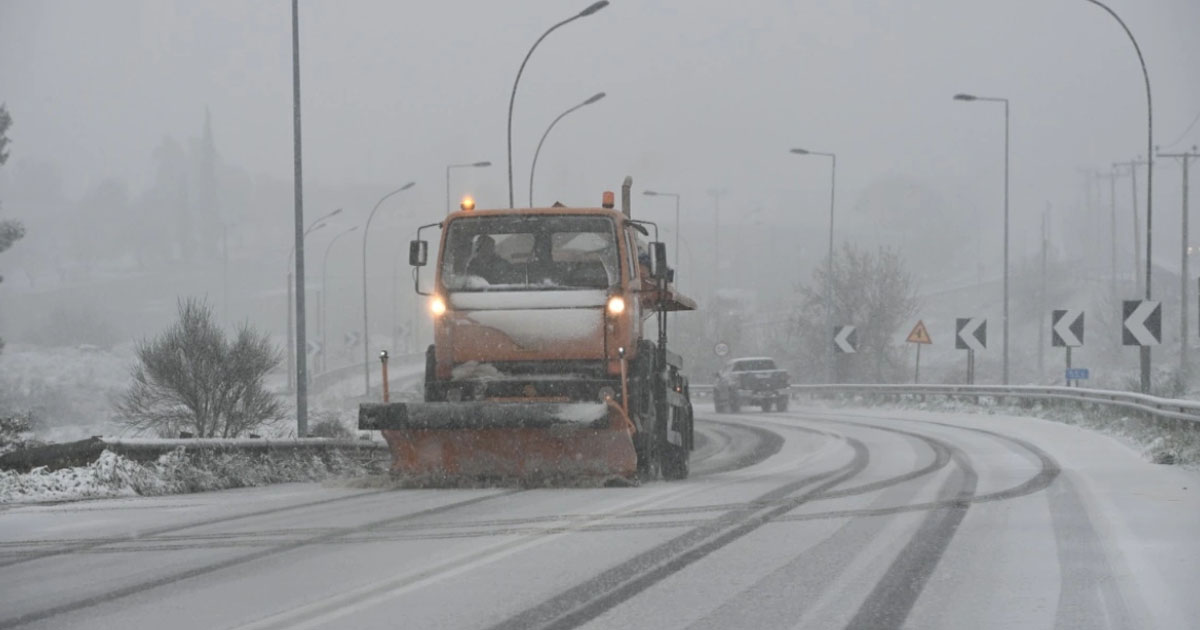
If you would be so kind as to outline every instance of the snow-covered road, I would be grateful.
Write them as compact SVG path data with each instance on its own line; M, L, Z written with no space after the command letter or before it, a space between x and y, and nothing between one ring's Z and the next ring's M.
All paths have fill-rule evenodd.
M195 495L11 507L0 512L0 627L72 628L878 628L1196 628L1200 617L1200 474L1150 464L1118 441L1079 428L1026 418L890 410L804 409L772 414L715 415L703 409L691 480L630 488L391 490L297 484Z

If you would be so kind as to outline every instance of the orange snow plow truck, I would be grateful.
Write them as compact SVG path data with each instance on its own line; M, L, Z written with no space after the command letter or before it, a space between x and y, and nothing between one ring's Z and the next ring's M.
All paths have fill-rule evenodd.
M675 292L663 242L647 240L658 226L631 218L629 208L630 179L626 177L620 211L614 209L612 192L604 193L603 207L476 210L466 203L440 223L423 226L409 248L416 292L428 296L434 324L434 344L427 349L423 402L363 403L359 411L359 429L381 431L393 454L392 474L421 479L514 479L526 482L567 482L624 483L655 478L686 478L693 441L693 417L687 380L681 373L681 358L667 350L667 312L695 310L695 302ZM432 288L422 286L420 267L427 265L428 245L421 232L439 228L440 244Z

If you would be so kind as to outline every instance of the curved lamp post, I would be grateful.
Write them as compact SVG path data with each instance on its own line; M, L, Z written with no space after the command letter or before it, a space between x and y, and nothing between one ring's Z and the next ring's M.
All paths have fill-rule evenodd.
M301 351L297 346L297 338L294 321L298 321L304 326L303 313L299 313L299 307L294 292L297 288L293 283L294 274L297 268L293 265L296 249L294 243L289 251L287 279L286 280L287 302L287 365L288 391L298 390L296 384L307 375L307 368L302 378L297 362L296 353ZM325 220L342 212L341 207L312 221L302 234L302 239L307 237L310 233L326 226Z
M999 102L1004 104L1005 120L1005 155L1004 178L1004 216L1003 239L1003 304L1002 327L1002 384L1009 384L1009 243L1009 131L1010 127L1009 102L1008 98L992 97L983 97L961 93L954 96L954 100L968 102Z
M652 197L657 196L674 198L675 206L675 259L674 266L678 269L680 238L680 193L660 192L652 190L644 190L643 195Z
M515 79L510 97L507 120L507 157L509 200L509 208L514 207L512 156L512 116L517 88L525 65L538 45L553 31L577 19L591 15L609 5L609 0L598 0L577 14L552 26L537 39L526 55L521 64Z
M829 223L828 248L827 260L829 279L829 287L826 293L826 305L827 333L832 335L834 326L833 317L832 296L834 288L833 267L834 239L834 217L836 182L836 157L835 153L811 151L800 148L792 148L790 153L800 155L813 155L831 158L830 218ZM832 342L827 344L827 365L829 382L834 382L834 364L833 347Z
M545 140L550 132L560 120L569 114L583 107L594 103L602 99L607 95L603 92L599 92L583 102L568 109L562 113L552 121L540 139L532 161L530 174L529 189L529 207L533 208L533 195L534 175L539 154Z
M446 165L446 172L445 180L446 188L446 201L447 215L454 210L451 205L450 184L450 173L451 169L464 168L478 168L489 167L492 163L489 161L479 161L479 162L456 164Z
M333 245L341 237L358 229L358 226L353 226L334 236L329 243L324 254L322 268L322 282L321 286L322 290L320 326L321 332L322 354L321 365L323 371L327 368L328 343L327 342L327 304L328 300L327 279L327 266L329 255Z
M362 256L363 318L364 323L363 330L363 342L365 395L370 395L370 373L371 363L369 353L369 333L367 275L367 238L369 234L369 228L374 216L384 201L394 195L407 190L414 186L415 182L409 182L403 186L383 196L374 206L363 229Z
M1121 18L1110 8L1098 0L1084 0L1101 8L1118 22L1130 40L1137 55L1144 79L1147 103L1147 217L1145 287L1145 300L1151 299L1151 282L1152 268L1151 259L1152 237L1153 161L1154 150L1153 143L1153 126L1151 86L1143 55L1138 44L1131 31ZM1148 393L1150 384L1150 364L1151 358L1149 346L1142 346L1140 355L1141 393Z

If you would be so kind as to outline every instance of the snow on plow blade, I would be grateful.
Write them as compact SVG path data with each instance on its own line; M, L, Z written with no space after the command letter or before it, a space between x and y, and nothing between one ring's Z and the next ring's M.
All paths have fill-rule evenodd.
M488 402L437 402L429 403L361 403L358 422L360 430L381 430L393 456L392 472L416 478L515 479L528 481L632 479L636 471L636 456L632 442L633 425L619 406L609 403Z

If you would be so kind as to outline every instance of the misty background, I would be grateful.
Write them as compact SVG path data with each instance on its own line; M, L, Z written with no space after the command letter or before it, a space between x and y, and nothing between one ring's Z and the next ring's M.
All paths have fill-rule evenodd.
M1136 364L1136 350L1120 348L1110 263L1110 186L1088 173L1145 155L1145 93L1135 52L1115 20L1084 0L918 1L617 2L550 35L533 55L521 80L513 118L514 187L518 206L528 201L529 164L538 140L555 116L602 90L608 97L561 120L540 152L534 204L593 205L632 174L635 217L658 221L668 247L674 248L673 200L640 195L645 188L681 194L679 286L725 314L722 326L700 325L684 346L694 382L707 382L715 341L738 339L733 354L785 353L798 283L807 283L827 252L830 176L828 159L789 154L792 147L837 153L835 240L868 249L894 247L918 282L919 317L931 326L930 380L961 379L961 354L952 347L954 317L988 316L990 344L979 379L994 382L999 359L1004 137L1002 104L954 102L956 92L1007 98L1011 101L1011 234L1013 383L1055 382L1062 351L1046 349L1038 372L1038 325L1052 308L1088 308L1087 344L1075 357L1112 381ZM118 346L153 335L174 318L178 296L205 296L227 326L245 320L285 341L288 253L294 242L290 2L4 1L0 3L0 97L13 117L9 163L0 170L0 217L22 220L28 234L0 258L0 333L13 347ZM451 199L471 193L481 208L506 206L505 121L513 77L528 48L545 29L587 5L563 1L402 3L361 0L300 3L305 223L342 208L306 240L310 340L320 340L318 292L328 311L326 367L352 364L362 355L344 336L362 332L362 227L376 200L411 180L417 186L387 200L371 226L368 259L372 345L407 353L431 342L423 306L413 293L405 253L418 225L434 222L446 212L446 165L488 160L493 166L452 171ZM1153 88L1155 143L1172 153L1200 144L1199 4L1193 0L1112 1L1143 49ZM1181 171L1177 160L1158 160L1154 180L1154 296L1164 301L1164 345L1155 362L1166 362L1178 343ZM1135 298L1132 192L1127 175L1116 182L1118 296ZM1043 215L1048 226L1048 297L1039 299ZM1146 170L1140 169L1138 203L1144 236Z

